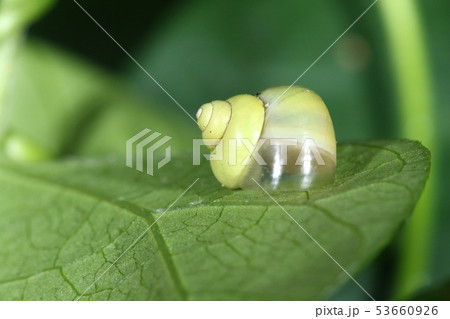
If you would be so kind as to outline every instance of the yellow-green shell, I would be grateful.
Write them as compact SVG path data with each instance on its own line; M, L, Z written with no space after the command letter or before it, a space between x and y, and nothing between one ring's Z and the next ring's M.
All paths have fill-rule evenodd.
M245 94L235 96L225 101L213 101L202 106L197 113L198 122L205 143L214 145L207 146L211 149L211 167L215 176L222 185L230 189L251 187L255 185L254 180L264 179L268 186L278 190L278 179L275 184L270 182L271 174L267 166L257 164L251 157L259 140L294 139L301 145L307 139L312 139L323 156L327 166L317 166L309 169L309 174L305 167L296 171L290 178L292 185L297 189L307 189L311 186L325 184L333 181L336 162L336 143L333 125L326 106L320 97L310 90L297 86L282 86L265 90L256 96ZM262 149L266 151L265 157L273 151L267 142ZM301 182L292 184L292 176L298 177ZM241 140L247 140L246 146Z
M322 99L314 92L308 89L297 86L282 86L268 89L262 92L259 97L265 104L269 106L267 110L262 137L267 139L282 138L294 138L301 142L308 137L313 139L318 148L322 149L331 154L335 162L336 150L336 142L333 124L330 115L326 106Z
M207 120L202 118L200 128L205 127L202 135L204 139L209 138L216 139L219 134L213 134L213 130L224 133L220 138L221 145L212 148L211 154L213 158L217 153L222 151L221 160L211 160L212 171L219 182L224 186L231 189L239 188L241 177L248 166L243 164L250 156L252 149L248 150L246 146L243 144L242 139L248 140L252 145L256 145L261 133L264 120L264 106L261 100L254 96L246 94L242 94L233 97L224 102L231 105L231 115L228 121L218 121L214 118L223 113L224 101L212 101L212 106L219 105L215 109L213 106L210 114L209 111L210 106L206 104L202 107L198 118L201 119L205 111L209 119L208 124L204 124ZM230 149L236 146L236 156L229 157Z

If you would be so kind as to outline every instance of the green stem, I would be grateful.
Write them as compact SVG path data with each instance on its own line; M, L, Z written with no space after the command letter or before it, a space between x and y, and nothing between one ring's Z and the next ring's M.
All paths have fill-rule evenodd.
M415 0L380 0L379 7L387 36L399 102L399 109L401 132L403 136L421 141L428 148L436 159L433 118L434 118L431 82L423 30ZM434 214L435 213L434 200L435 177L432 173L430 178L410 220L405 228L399 249L399 261L394 288L394 299L406 299L428 279L429 269L430 264Z

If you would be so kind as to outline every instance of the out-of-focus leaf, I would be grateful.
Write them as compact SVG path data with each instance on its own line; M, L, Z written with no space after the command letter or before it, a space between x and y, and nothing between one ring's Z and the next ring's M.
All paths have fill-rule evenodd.
M23 29L30 23L47 9L55 1L51 0L36 0L32 1L26 0L2 0L0 3L0 142L4 134L4 119L6 112L7 94L12 82L13 67L20 42L22 37Z
M263 191L231 191L221 187L205 164L200 167L192 166L190 156L176 158L152 177L125 167L123 161L112 158L70 160L62 162L20 165L3 161L0 165L0 247L0 299L74 299L85 291L129 246L149 226L154 225L82 298L91 300L146 299L323 299L349 278ZM308 192L279 192L272 195L343 267L353 274L374 257L389 241L399 226L412 211L429 174L430 154L420 143L406 140L346 144L339 145L336 183L329 187ZM199 181L163 216L165 209L199 177Z
M189 147L191 138L196 132L195 123L184 117L182 112L167 115L167 110L161 106L143 102L125 90L121 83L78 59L42 43L35 43L26 47L20 57L12 100L7 117L7 133L6 146L11 145L11 140L28 141L22 145L12 145L16 148L27 148L27 145L32 145L53 157L70 154L89 154L124 153L126 140L143 129L148 128L173 137L173 145L174 149Z
M10 36L15 33L16 33L25 27L49 8L56 0L3 0L0 3L0 44L4 41L6 37Z

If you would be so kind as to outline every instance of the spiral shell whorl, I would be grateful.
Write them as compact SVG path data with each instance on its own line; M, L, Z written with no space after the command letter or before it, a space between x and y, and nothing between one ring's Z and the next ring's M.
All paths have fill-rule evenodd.
M205 110L199 111L199 118L205 117L199 125L203 126L209 116L209 108L213 108L209 123L207 123L202 135L204 139L209 138L217 139L217 143L211 148L211 156L222 158L219 160L211 160L210 163L215 177L225 186L232 189L240 187L241 177L249 166L241 164L251 157L252 149L244 145L246 141L254 147L259 139L264 121L264 106L261 100L252 95L245 94L241 94L228 99L227 101L215 101L211 102L212 106L204 105ZM216 119L214 118L223 112L223 119ZM235 165L229 162L231 157ZM208 112L204 116L203 112Z
M206 145L211 150L213 150L223 136L226 130L231 117L231 105L226 101L214 101L209 103L204 104L197 112L196 116L198 120L198 125L202 132L202 138L209 140L217 140L215 141L210 141L215 145Z

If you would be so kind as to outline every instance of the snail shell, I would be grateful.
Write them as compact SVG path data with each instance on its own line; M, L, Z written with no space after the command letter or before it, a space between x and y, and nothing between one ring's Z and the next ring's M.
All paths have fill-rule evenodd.
M333 183L335 174L336 160L336 142L332 121L326 106L320 97L310 90L294 85L288 90L287 85L268 89L255 96L246 94L234 96L225 101L214 101L203 105L197 112L198 125L202 131L202 136L211 152L211 167L216 179L229 189L243 188L257 188L259 184L269 190L305 190Z

